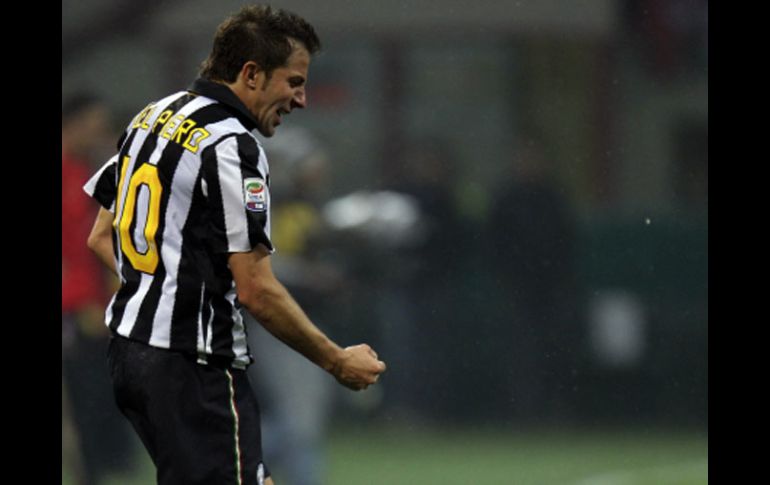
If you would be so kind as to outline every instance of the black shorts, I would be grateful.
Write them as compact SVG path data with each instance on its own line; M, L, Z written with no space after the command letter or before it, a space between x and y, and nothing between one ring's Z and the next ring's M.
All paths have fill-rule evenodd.
M133 425L157 468L157 484L162 485L260 485L269 474L262 462L259 407L244 371L221 366L198 364L194 356L153 347L115 335L110 342L108 356L117 406Z

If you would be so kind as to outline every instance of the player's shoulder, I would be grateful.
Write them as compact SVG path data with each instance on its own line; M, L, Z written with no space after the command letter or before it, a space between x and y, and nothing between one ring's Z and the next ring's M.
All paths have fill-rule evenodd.
M253 139L258 143L258 141L250 130L246 123L242 120L238 114L227 105L215 100L201 96L199 102L207 103L193 115L192 119L196 120L210 132L213 139L220 140L226 137L237 136L246 136Z
M150 123L156 122L160 119L164 120L163 113L169 110L173 110L174 103L177 102L187 94L185 91L179 91L159 99L155 99L146 104L138 111L135 114L129 122L125 130L123 138L133 129L140 128L147 129Z
M244 121L238 112L219 100L187 90L174 93L149 104L133 119L129 128L142 128L162 133L164 137L178 141L193 153L201 153L230 139L237 139L241 151L245 145L248 152L261 153L262 149L259 141L249 128L249 123Z
M217 152L217 159L226 158L233 156L252 160L257 163L266 156L261 143L253 131L249 130L245 124L237 117L230 116L205 126L209 138L201 143L201 149L204 154L208 153ZM228 111L226 107L221 106L217 108Z
M181 127L183 121L190 119L190 123L195 122L196 126L203 127L210 132L214 132L218 134L239 133L249 132L243 124L226 105L215 99L186 90L174 93L149 103L136 117L157 118Z

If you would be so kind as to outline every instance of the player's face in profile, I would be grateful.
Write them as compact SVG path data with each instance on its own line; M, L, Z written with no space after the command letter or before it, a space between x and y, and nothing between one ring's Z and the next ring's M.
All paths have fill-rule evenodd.
M296 108L304 108L306 104L305 88L310 60L310 54L300 43L292 42L294 49L287 61L286 65L275 69L269 78L265 80L257 95L257 99L253 105L252 112L258 122L258 129L263 136L270 137L275 133L276 128L281 122L281 116L290 112Z

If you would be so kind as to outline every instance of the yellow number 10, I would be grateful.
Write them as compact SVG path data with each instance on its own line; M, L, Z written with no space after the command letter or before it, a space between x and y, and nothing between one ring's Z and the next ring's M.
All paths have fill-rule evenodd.
M159 259L155 238L159 223L160 208L162 188L158 175L157 167L150 164L142 164L140 168L133 173L128 182L128 186L123 203L123 208L119 219L115 219L113 225L118 232L122 251L136 270L154 275ZM141 254L136 248L130 230L136 210L136 203L139 190L142 185L146 186L149 192L149 200L143 233L148 248ZM127 169L129 162L129 157L124 157L118 189L118 194L122 194Z

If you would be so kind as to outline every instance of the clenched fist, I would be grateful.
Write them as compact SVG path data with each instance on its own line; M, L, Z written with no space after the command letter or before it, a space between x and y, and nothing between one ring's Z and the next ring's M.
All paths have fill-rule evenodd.
M331 370L332 375L342 384L347 387L354 390L362 390L377 382L379 375L386 370L386 366L384 362L379 360L376 352L368 344L361 344L345 348L341 356Z

